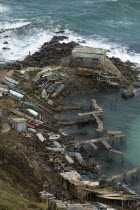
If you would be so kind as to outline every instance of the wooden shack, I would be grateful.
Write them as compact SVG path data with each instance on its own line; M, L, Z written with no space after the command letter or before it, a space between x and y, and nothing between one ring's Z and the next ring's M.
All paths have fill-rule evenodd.
M82 200L86 197L86 193L85 188L82 181L82 177L77 172L72 170L73 171L67 172L60 173L60 174L62 185L64 188L65 189L69 191L72 195L78 199Z
M98 48L86 47L80 46L78 46L74 48L72 52L71 62L71 66L77 68L77 72L83 74L91 74L95 72L93 71L104 71L104 68L106 56L106 50Z
M26 119L22 118L13 118L11 119L12 123L12 128L14 128L17 132L21 132L24 131L22 132L26 131L27 127L26 121L28 121Z

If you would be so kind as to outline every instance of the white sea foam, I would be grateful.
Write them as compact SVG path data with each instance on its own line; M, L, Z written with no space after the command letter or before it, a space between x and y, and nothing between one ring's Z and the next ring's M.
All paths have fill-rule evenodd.
M111 25L113 27L121 27L119 26L124 27L128 27L135 24L136 23L132 22L125 20L127 21L121 21L123 20L117 21L111 20L105 23L108 25Z
M100 3L109 1L113 2L117 2L119 0L98 0L97 2ZM87 1L89 0L85 1L84 3L89 4L94 4L95 2L96 1Z
M9 38L5 40L5 38L1 39L0 47L1 61L3 60L5 62L24 59L28 54L30 50L31 55L32 54L39 49L44 42L50 41L52 37L56 34L48 30L48 31L35 29L32 31L30 31L30 33L22 38L17 36L14 32L15 31L4 32L6 33L2 36L9 34ZM113 43L108 41L107 39L100 36L87 37L83 37L71 31L65 29L65 35L68 36L69 38L61 42L67 42L65 43L72 41L78 42L82 45L84 46L88 46L97 48L101 48L109 50L110 51L106 54L110 57L117 57L121 59L122 61L126 61L128 60L132 62L137 63L140 67L140 54L131 51L125 46L118 43ZM11 49L3 51L2 48L4 47L3 43L4 41L8 41L10 43L6 46ZM23 22L26 20L19 22L14 26L19 27L25 26L23 25L25 24L30 24L27 22ZM85 39L85 43L81 42ZM58 36L60 35L64 35L64 34L58 34Z
M120 58L124 62L128 60L132 62L136 63L140 65L140 54L138 53L132 52L134 51L129 51L128 47L120 44L119 43L115 43L108 41L109 40L105 38L100 36L89 37L87 38L80 36L79 35L72 32L68 30L66 30L66 35L70 38L62 42L71 42L69 41L81 42L80 44L84 46L88 46L97 48L101 48L109 50L109 52L107 52L107 55L110 57L116 57ZM83 43L80 41L84 40L87 43Z
M29 53L30 52L32 54L37 51L38 51L39 47L40 47L46 42L51 40L54 34L50 32L46 31L41 31L43 30L37 31L33 30L32 32L31 30L28 36L17 37L14 32L15 31L9 31L4 33L4 37L6 35L10 36L8 38L3 38L1 39L2 41L0 44L0 52L1 58L0 56L1 63L9 62L17 60L23 60ZM8 44L5 46L11 49L8 50L4 50L1 48L5 47L4 42L4 41L8 41Z
M0 30L9 30L24 27L22 26L26 26L30 24L30 22L25 22L21 20L20 21L16 20L18 21L8 22L9 21L4 22L0 22Z
M7 6L0 4L0 14L5 12L9 12L10 10L11 9Z
M117 2L119 0L105 0L108 1Z

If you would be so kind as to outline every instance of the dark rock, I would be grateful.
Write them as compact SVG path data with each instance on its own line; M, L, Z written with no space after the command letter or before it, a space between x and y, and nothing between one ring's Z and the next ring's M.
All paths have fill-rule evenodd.
M4 47L1 49L5 50L9 50L11 48Z
M87 41L84 40L80 41L80 43L87 43L85 42Z
M133 91L125 91L127 92L123 92L122 95L123 98L129 98L134 96L135 95Z
M54 33L58 34L62 33L61 34L66 32L63 30L61 30Z
M2 44L8 44L8 42L6 41Z

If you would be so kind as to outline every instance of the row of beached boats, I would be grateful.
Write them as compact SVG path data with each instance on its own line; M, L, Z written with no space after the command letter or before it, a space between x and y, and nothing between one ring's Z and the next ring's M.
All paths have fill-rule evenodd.
M36 127L44 124L44 122L42 119L40 114L36 110L36 108L39 106L36 104L26 100L25 92L24 91L17 88L19 82L9 77L6 76L2 78L2 82L0 85L0 92L1 96L6 95L8 95L13 98L20 101L21 104L25 105L24 108L12 109L14 108L10 109L12 112L20 117L25 117L23 118L27 119L26 123L29 128L31 129L35 129ZM58 134L51 134L49 137L50 140L55 140L59 138L61 136ZM57 87L61 87L59 83L56 83L55 86L55 90L53 87L54 92L56 92L60 89ZM40 141L43 141L43 137L39 135L40 139ZM51 84L49 92L51 92L52 86ZM61 81L62 83L62 80ZM44 89L43 90L44 92ZM25 108L26 107L28 108Z

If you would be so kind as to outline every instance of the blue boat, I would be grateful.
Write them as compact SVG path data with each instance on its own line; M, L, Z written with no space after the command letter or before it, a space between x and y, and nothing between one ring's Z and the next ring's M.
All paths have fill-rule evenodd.
M15 91L22 94L25 94L25 92L11 85L9 85L10 88Z
M38 105L31 102L25 101L23 101L23 103L29 106L36 108Z
M41 87L43 86L45 82L45 78L41 78L38 83L38 86Z

